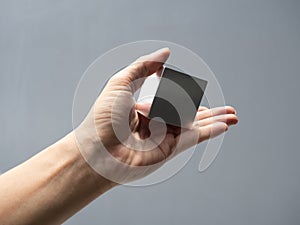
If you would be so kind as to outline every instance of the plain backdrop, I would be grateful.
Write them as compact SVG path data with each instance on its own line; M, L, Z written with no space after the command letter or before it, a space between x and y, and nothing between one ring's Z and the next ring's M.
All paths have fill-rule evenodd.
M60 138L72 129L72 101L76 86L85 69L99 56L114 47L128 42L147 39L154 39L171 41L191 49L203 58L215 73L221 85L227 103L236 107L240 122L226 134L220 154L212 166L204 173L198 173L198 164L202 153L199 149L185 168L172 178L162 183L142 188L118 187L105 194L66 222L65 225L102 224L121 225L125 224L138 225L162 224L167 225L195 224L208 225L296 225L300 223L300 189L299 108L300 22L300 2L296 0L279 1L275 0L228 0L184 1L176 0L162 1L156 0L106 1L50 0L46 1L32 0L0 0L0 170L3 172L27 159Z

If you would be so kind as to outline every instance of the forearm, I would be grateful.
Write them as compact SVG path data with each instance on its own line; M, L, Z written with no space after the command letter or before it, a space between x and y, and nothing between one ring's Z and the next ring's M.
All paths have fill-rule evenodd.
M100 195L111 188L113 184L99 175L92 169L89 166L82 157L77 147L73 134L71 133L56 143L17 167L0 176L0 224L60 224Z

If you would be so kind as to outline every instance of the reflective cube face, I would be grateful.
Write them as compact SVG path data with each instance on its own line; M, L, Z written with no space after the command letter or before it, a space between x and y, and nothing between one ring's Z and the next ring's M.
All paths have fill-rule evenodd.
M205 89L207 85L207 81L201 79L166 67L163 72L160 82L151 107L148 117L152 119L159 118L163 119L167 124L174 125L180 127L186 128L190 128L193 122L202 99Z

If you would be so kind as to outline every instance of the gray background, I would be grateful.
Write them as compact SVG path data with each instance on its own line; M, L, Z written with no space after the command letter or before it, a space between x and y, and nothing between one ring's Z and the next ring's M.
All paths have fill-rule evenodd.
M78 1L0 0L0 118L1 122L0 139L0 168L3 172L23 161L57 140L72 129L71 112L73 95L77 84L84 71L91 62L106 51L121 44L142 39L157 39L170 41L186 46L201 56L215 73L222 87L227 103L236 107L240 121L239 125L231 129L225 137L220 154L214 164L204 173L199 173L197 169L200 157L202 152L198 151L184 169L171 179L158 185L142 188L119 187L105 194L64 224L182 224L275 225L280 224L293 225L300 224L300 182L299 167L300 153L298 144L299 124L299 109L300 21L300 1L264 1L260 0L244 1L225 1L221 0L199 1L140 1Z

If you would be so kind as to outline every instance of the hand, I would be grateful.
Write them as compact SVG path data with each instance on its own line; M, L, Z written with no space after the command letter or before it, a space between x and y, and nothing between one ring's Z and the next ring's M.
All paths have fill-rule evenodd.
M160 74L163 65L170 53L169 49L165 48L157 51L151 54L140 58L130 65L116 74L110 79L98 98L95 103L93 108L83 123L79 128L79 135L76 135L79 140L80 149L88 162L93 164L92 167L107 178L117 175L118 179L112 178L117 182L126 182L143 177L156 169L160 166L168 159L188 148L196 144L225 132L229 126L237 123L238 119L235 113L235 109L229 106L210 109L203 107L199 107L193 128L188 130L169 125L168 124L165 130L161 123L151 121L145 116L150 109L151 104L140 104L135 102L134 97L134 92L138 90L148 76L154 73ZM115 161L126 165L131 169L127 170L122 169L117 165L113 166L112 160L106 159L109 155L113 157ZM134 168L139 167L143 168L151 166L151 169L144 169L139 172L131 172ZM104 151L110 154L96 155ZM99 139L103 147L99 148ZM88 134L94 136L88 138ZM89 142L93 142L92 146Z
M143 115L149 111L151 104L136 104L133 96L134 92L141 86L146 77L155 72L159 75L162 66L169 56L169 49L163 49L139 59L134 63L112 77L109 81L85 119L74 131L30 159L0 176L0 224L60 224L94 199L119 183L129 182L143 177L149 174L175 155L192 146L207 139L215 136L227 130L229 125L235 124L238 120L232 107L223 107L212 109L200 107L195 120L193 128L189 130L163 124L149 119Z

